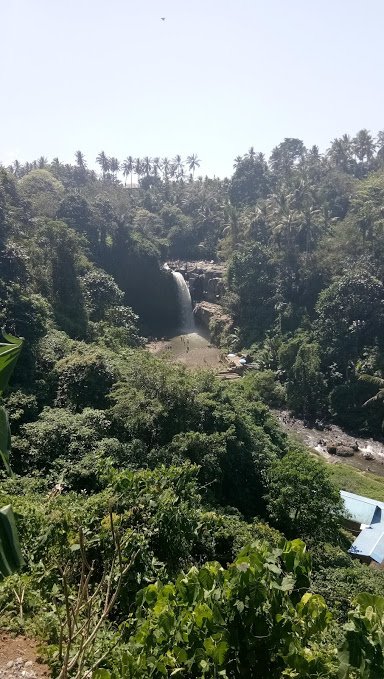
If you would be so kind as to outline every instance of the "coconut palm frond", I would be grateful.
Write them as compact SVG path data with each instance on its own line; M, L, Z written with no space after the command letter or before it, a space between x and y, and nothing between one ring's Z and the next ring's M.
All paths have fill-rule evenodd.
M374 375L371 375L363 373L357 378L360 380L378 387L381 389L384 389L384 379Z

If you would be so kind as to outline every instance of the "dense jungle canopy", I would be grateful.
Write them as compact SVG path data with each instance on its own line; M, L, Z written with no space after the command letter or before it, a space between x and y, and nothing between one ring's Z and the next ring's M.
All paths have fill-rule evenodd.
M279 143L268 159L252 148L235 159L232 178L200 177L200 158L110 158L103 150L97 157L98 172L89 168L83 152L77 151L72 165L44 158L0 168L0 322L6 331L25 340L4 399L12 434L11 477L4 466L0 480L0 505L13 505L25 566L0 582L0 620L2 628L40 638L54 677L102 678L321 677L378 678L384 677L384 574L354 560L347 552L352 537L343 527L339 490L354 481L363 495L369 483L383 496L382 480L349 470L336 481L327 466L282 432L268 407L286 408L307 421L333 421L364 437L381 437L384 410L384 134L360 130L353 139L346 135L332 141L326 154L291 137ZM212 339L226 351L245 351L259 369L240 380L223 382L207 369L190 371L146 351L146 337L175 334L179 321L177 293L171 272L162 266L168 260L221 262L225 267L224 294L219 301L232 323L226 330L211 328Z

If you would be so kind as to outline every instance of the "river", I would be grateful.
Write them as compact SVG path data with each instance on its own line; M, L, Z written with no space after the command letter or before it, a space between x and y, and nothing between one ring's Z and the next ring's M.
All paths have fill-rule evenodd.
M290 434L323 457L328 462L334 464L347 464L363 471L367 471L384 477L384 444L371 438L366 439L349 435L339 427L333 424L321 431L315 428L305 426L302 420L290 416L289 411L272 410L283 430ZM341 457L327 453L327 447L333 445L356 449L351 457Z

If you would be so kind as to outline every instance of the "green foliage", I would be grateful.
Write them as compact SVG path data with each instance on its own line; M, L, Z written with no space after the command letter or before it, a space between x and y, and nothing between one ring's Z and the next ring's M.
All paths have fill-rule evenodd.
M346 634L345 660L350 678L382 674L380 603L360 601L345 632L332 625L321 594L340 623L345 621L352 599L364 590L376 597L382 590L382 575L351 561L346 552L351 538L339 530L340 502L335 486L383 500L383 481L337 464L328 469L302 452L287 453L287 441L263 404L286 407L308 420L329 416L367 436L380 432L383 419L380 391L383 377L383 133L376 143L367 130L336 139L323 157L316 146L308 150L299 139L287 138L273 150L269 161L252 149L236 159L231 180L193 178L199 162L195 154L187 159L191 177L186 180L182 159L126 159L121 167L128 187L119 180L119 160L99 153L100 178L88 168L80 150L74 166L44 159L0 171L0 321L27 342L14 373L15 390L8 397L10 420L15 431L11 464L19 475L0 482L0 504L13 505L27 562L23 574L10 576L0 586L1 627L30 632L47 641L50 663L58 673L66 600L58 568L68 573L69 604L75 603L83 572L80 551L91 568L88 595L102 608L98 589L117 582L133 553L137 555L132 570L125 575L111 615L104 619L85 662L87 670L102 660L98 676L219 676L334 677L340 668L334 646ZM225 259L225 320L211 327L214 339L239 350L246 344L259 369L234 382L218 382L210 372L192 373L142 352L143 334L161 336L170 334L178 321L176 287L163 262L170 258ZM308 538L316 571L309 585L309 560L300 542L282 549L282 535ZM4 421L1 449L9 450L8 424ZM148 585L139 598L136 616L133 611L137 590ZM118 537L123 563L115 554ZM132 174L137 174L139 186L133 189ZM250 547L256 538L269 543ZM80 624L90 624L82 611Z
M8 385L9 380L19 356L23 344L23 340L4 333L3 331L3 338L5 342L0 343L0 396L2 396L4 391Z
M181 574L174 583L164 584L157 582L139 593L136 617L126 650L120 677L152 677L171 676L188 672L188 676L256 677L266 673L273 677L288 676L288 668L297 677L319 676L329 668L331 663L316 644L330 622L330 616L321 597L303 592L308 584L309 558L302 543L297 540L271 551L262 544L255 544L245 547L226 570L215 561Z
M9 380L17 361L23 345L23 340L3 333L3 339L6 341L0 344L0 398L5 390L7 388ZM2 405L0 407L0 456L4 467L9 476L11 472L9 459L11 444L11 436L8 417L8 413Z
M355 600L360 592L366 592L375 595L382 595L384 580L383 571L368 566L352 559L349 555L334 547L327 545L322 556L320 556L321 545L315 549L314 565L316 562L311 585L311 591L322 595L335 618L340 624L347 622L349 612L353 606Z
M238 161L235 167L235 171L231 181L229 192L230 199L233 205L238 206L254 205L258 199L267 197L270 186L270 177L267 164L262 154L255 154L254 152L248 154Z
M288 373L287 390L287 403L289 407L294 413L302 416L306 419L314 418L317 415L322 415L326 409L326 385L324 376L321 371L321 362L319 345L315 343L304 343L300 345L294 362Z
M383 284L371 275L361 272L354 272L344 276L321 293L317 306L317 332L319 341L330 356L338 365L342 371L346 369L348 360L356 360L364 345L371 346L375 343L383 323L383 309L384 291Z
M254 244L251 248L234 253L229 265L227 276L230 295L228 302L236 322L244 332L248 332L252 338L261 338L267 329L272 325L275 318L274 289L273 280L275 273L270 254L264 246Z
M20 427L19 435L15 437L13 447L15 468L21 472L27 463L30 469L35 469L47 473L55 463L58 476L75 462L80 460L83 456L92 451L95 446L105 438L110 438L110 422L103 411L89 409L85 409L80 413L74 413L63 408L52 408L46 407L35 422L26 423Z
M271 370L262 370L260 371L248 372L244 378L244 390L252 399L259 399L271 407L275 408L284 407L286 400L286 395L284 387L278 380L275 372Z
M11 505L0 508L0 575L3 577L9 576L19 569L25 564L21 552L15 519Z
M86 407L104 409L107 404L107 397L117 378L117 371L102 351L85 348L83 350L79 349L77 353L73 353L57 362L53 374L57 381L57 389L55 403L59 406L68 407L76 411L80 411Z
M11 505L5 505L0 511L0 574L2 578L10 575L20 568L24 562L21 553L15 519ZM10 378L22 348L23 340L6 334L3 330L3 338L5 342L0 344L0 396L2 396L4 391L7 387ZM11 471L9 461L11 442L11 437L8 419L8 415L4 407L0 406L0 455L7 474L11 476Z
M358 669L361 679L379 679L383 676L384 666L383 622L384 618L384 597L361 592L356 598L356 610L349 612L349 622L345 624L346 640L341 656L342 663L340 677L350 678L351 667Z
M269 487L267 496L269 516L288 536L297 535L309 539L315 535L317 540L337 540L338 527L342 516L342 502L337 488L333 485L325 465L315 460L303 451L289 453L272 467L269 476Z
M125 358L121 381L112 392L113 402L112 411L114 427L126 441L133 438L143 440L149 453L145 461L155 465L158 460L179 460L186 457L195 462L202 463L201 472L202 483L209 483L209 492L214 493L215 501L223 505L236 506L249 517L264 510L265 474L270 464L275 460L284 444L265 407L258 402L248 399L240 388L231 389L204 373L190 376L183 369L171 366L143 352L133 352Z
M64 193L64 187L51 173L44 169L36 169L31 172L20 179L19 184L19 188L23 197L29 201L34 215L43 215L47 217L54 217L58 208L59 203Z
M121 305L124 297L124 293L119 288L111 276L102 271L92 270L83 277L82 282L84 289L85 298L91 321L99 321L105 318L106 312L116 306Z

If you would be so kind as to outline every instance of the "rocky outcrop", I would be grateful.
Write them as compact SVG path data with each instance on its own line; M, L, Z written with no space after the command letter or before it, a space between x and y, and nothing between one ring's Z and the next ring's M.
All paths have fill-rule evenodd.
M180 271L188 282L193 302L206 301L215 304L219 302L223 295L225 290L224 281L225 265L218 263L203 261L187 262L177 261L175 262L170 262L169 266L174 270Z
M220 305L205 301L197 303L194 309L194 313L196 324L205 334L209 336L212 341L219 344L221 343L221 339L231 332L233 322L231 317L225 313Z

